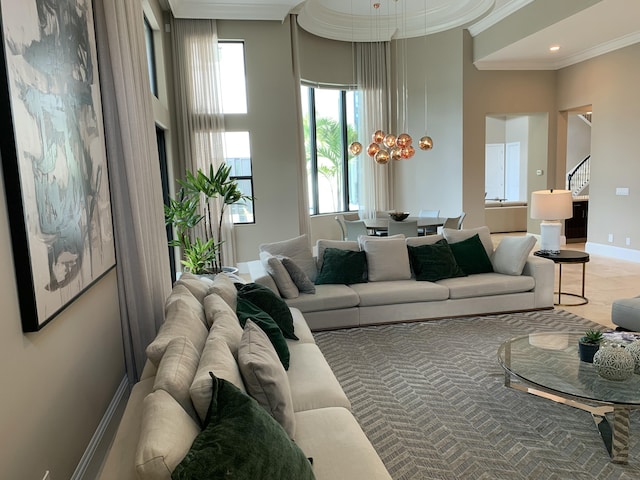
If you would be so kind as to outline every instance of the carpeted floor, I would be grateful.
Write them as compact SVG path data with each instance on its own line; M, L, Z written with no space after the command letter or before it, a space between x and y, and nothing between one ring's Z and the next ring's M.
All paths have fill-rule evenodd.
M634 410L631 415L631 441L629 466L612 464L590 413L505 387L503 370L497 360L497 349L504 340L526 333L563 330L580 332L597 325L565 311L554 310L505 315L441 320L315 333L316 340L352 403L354 414L395 480L422 479L572 479L640 479L640 412Z

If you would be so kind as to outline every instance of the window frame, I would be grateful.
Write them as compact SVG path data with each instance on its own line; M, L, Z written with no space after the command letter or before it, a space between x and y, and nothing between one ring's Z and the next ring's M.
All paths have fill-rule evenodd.
M158 76L157 72L156 57L155 59L156 53L154 31L146 15L143 16L146 48L147 52L147 65L149 76L151 93L157 98L159 98Z

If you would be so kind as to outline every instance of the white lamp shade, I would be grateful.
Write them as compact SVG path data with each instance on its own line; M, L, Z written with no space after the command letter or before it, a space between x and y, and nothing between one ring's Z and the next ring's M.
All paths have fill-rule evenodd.
M573 213L572 194L570 190L542 190L532 192L531 201L531 206L530 215L532 219L551 220L557 220L571 218Z

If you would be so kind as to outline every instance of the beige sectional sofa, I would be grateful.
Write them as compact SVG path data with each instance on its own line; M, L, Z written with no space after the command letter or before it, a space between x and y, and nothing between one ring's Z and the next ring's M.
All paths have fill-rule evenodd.
M252 393L250 375L254 374L265 383L257 386L267 398L256 399L277 419L284 414L289 420L278 433L290 438L306 458L312 458L312 469L316 479L334 480L340 478L354 480L391 479L387 470L350 411L350 403L317 345L301 312L295 308L290 308L296 340L286 339L290 357L288 370L268 362L242 360L245 350L259 356L261 352L251 341L262 331L250 321L243 330L232 307L236 299L236 288L228 275L220 274L212 280L184 274L175 285L166 303L166 318L156 337L147 349L148 360L141 379L133 388L123 416L99 477L104 480L169 479L176 466L184 459L202 428L211 400L213 389L209 372L234 385L241 392ZM230 451L239 450L249 463L255 454L243 450L244 445L229 445ZM283 373L281 377L264 375L265 368ZM274 388L282 397L271 396ZM253 337L246 335L251 330Z
M527 232L528 206L527 202L515 201L491 201L487 200L485 203L485 225L490 229L491 233L514 232Z
M444 229L443 234L403 239L406 245L416 246L435 243L444 238L451 244L466 240L475 235L479 236L486 253L492 263L494 271L435 281L417 281L406 263L407 248L398 254L380 249L369 249L366 255L370 274L372 268L392 269L402 263L406 271L396 279L385 280L384 275L364 283L315 285L315 293L298 293L285 299L288 305L301 311L312 330L332 329L386 323L471 315L553 308L554 267L553 262L530 254L535 241L532 236L506 237L494 251L489 230L486 226L473 229L461 230ZM312 254L304 249L305 235L295 239L261 246L262 260L249 262L249 271L252 281L263 284L283 295L282 280L278 280L278 271L264 259L264 251L281 258L297 258L308 257ZM326 248L360 250L363 246L357 242L329 240L317 240L315 265L306 271L311 278L322 269L322 258Z

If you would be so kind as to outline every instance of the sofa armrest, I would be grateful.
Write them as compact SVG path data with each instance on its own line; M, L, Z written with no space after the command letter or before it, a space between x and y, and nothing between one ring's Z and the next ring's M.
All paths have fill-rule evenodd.
M266 270L260 260L248 261L247 264L251 281L265 286L269 288L277 294L280 295L280 294L274 279L271 276Z
M530 255L523 269L522 275L532 276L535 280L534 295L535 308L553 308L554 274L555 270L554 263L552 260Z

